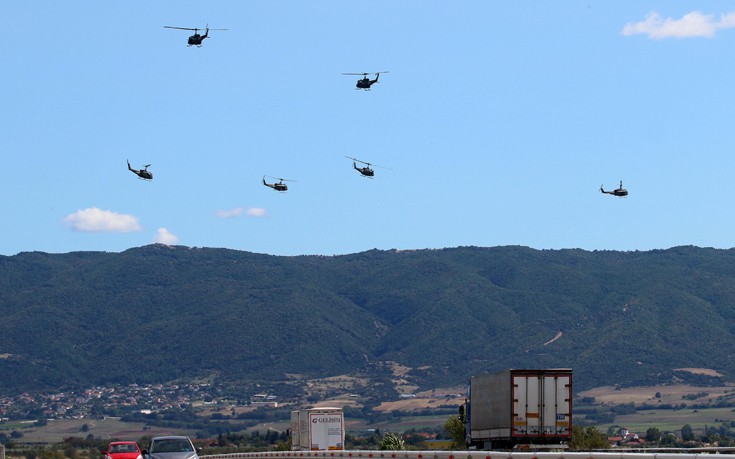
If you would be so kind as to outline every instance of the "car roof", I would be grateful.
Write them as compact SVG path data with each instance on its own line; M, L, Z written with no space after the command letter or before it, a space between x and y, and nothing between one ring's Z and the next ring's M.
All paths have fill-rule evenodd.
M158 437L153 437L152 440L172 439L189 439L189 437L187 436L156 436Z

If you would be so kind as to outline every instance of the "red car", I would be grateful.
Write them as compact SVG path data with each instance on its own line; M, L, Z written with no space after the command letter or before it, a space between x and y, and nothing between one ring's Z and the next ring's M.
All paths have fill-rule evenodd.
M105 459L142 459L141 451L136 442L128 441L123 441L119 442L111 442L105 452Z

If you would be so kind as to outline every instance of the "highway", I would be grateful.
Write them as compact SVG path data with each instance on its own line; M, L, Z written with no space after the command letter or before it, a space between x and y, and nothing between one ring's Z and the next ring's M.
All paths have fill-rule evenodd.
M708 452L701 451L689 453L671 452L633 452L629 451L581 452L517 452L495 451L373 451L366 450L342 451L275 451L201 456L201 459L281 459L338 458L351 459L355 458L370 459L699 459L707 458L716 459L735 459L735 454L730 453L722 454L714 449Z

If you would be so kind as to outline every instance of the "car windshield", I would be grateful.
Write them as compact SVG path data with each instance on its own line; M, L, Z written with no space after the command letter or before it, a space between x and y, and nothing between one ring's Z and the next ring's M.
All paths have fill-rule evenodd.
M183 452L188 452L193 451L192 447L190 443L187 439L162 439L160 440L156 440L151 446L151 453L160 453Z
M133 453L138 451L135 445L129 444L120 444L116 445L112 445L110 449L111 454L112 453Z

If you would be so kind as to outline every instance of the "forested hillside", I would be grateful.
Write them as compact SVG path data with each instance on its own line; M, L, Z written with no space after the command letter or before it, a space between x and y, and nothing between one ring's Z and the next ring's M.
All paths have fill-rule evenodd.
M26 253L0 258L0 392L112 383L153 382L207 376L224 381L247 380L277 381L296 377L313 377L352 373L380 361L396 361L414 369L407 376L423 388L462 384L472 374L506 368L572 367L577 390L610 384L623 385L669 381L676 367L711 367L732 380L735 376L735 251L684 247L645 252L628 252L567 250L541 251L522 247L466 248L408 251L374 251L334 257L314 256L280 257L229 250L152 245L116 253L85 252L64 254Z

